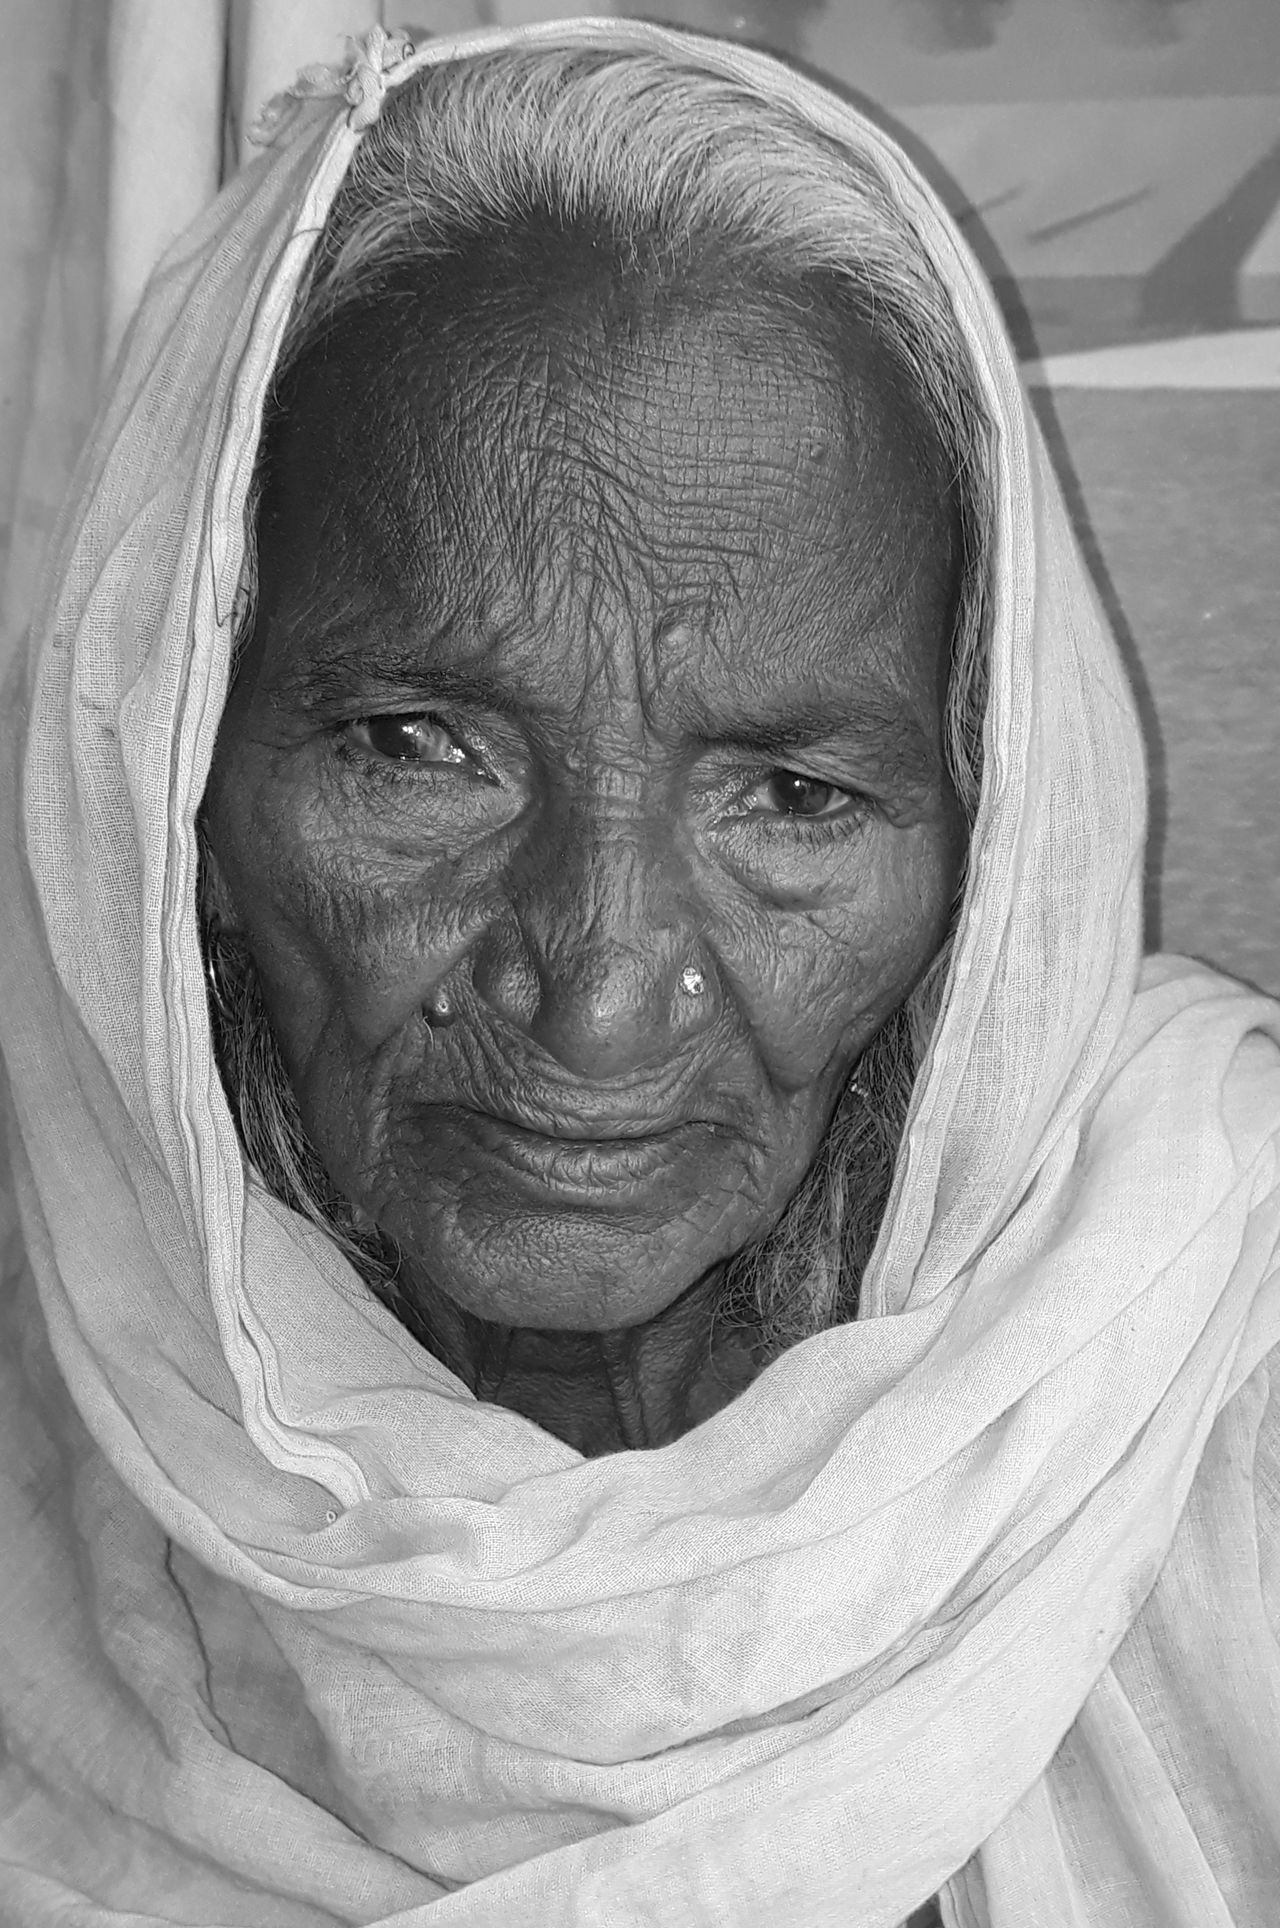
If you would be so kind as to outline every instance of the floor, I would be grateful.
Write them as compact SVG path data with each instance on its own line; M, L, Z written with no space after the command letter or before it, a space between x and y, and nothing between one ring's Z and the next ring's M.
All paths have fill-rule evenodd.
M1065 388L1037 391L1037 410L1074 487L1078 523L1133 671L1145 717L1152 771L1153 823L1148 899L1151 942L1201 955L1280 994L1280 443L1280 391L1112 390Z

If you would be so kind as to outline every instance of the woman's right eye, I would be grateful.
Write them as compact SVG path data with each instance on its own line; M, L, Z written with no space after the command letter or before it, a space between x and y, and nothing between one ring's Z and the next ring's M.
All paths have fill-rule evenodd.
M351 746L364 753L387 761L425 765L468 765L474 760L438 719L425 711L368 716L356 719L344 727L343 735Z

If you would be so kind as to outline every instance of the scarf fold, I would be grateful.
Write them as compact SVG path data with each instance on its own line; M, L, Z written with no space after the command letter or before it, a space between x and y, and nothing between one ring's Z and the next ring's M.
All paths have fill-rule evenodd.
M266 122L273 143L166 257L136 318L56 540L4 761L0 878L9 915L0 996L17 1204L1 1317L0 1894L24 1923L391 1924L845 1924L889 1928L945 1883L950 1920L1060 1928L1265 1920L1221 1888L1233 1849L1176 1768L1207 1691L1187 1628L1218 1573L1258 1564L1244 1512L1225 1551L1194 1496L1211 1477L1238 1512L1266 1442L1267 1355L1279 1337L1280 1010L1198 965L1139 958L1145 774L1135 713L987 287L936 196L889 137L843 101L763 54L651 26L601 19L426 43L373 34L338 76L313 71ZM266 1195L244 1162L213 1063L196 920L194 823L224 699L249 481L276 347L316 233L381 95L426 62L517 44L636 48L723 74L870 158L915 224L959 315L995 430L996 527L985 785L954 959L857 1321L795 1346L715 1418L663 1449L588 1460L517 1415L479 1403L374 1302L323 1238ZM1244 1691L1224 1741L1259 1854L1279 1856L1277 1722L1250 1732ZM1258 1589L1236 1602L1262 1698L1279 1690Z

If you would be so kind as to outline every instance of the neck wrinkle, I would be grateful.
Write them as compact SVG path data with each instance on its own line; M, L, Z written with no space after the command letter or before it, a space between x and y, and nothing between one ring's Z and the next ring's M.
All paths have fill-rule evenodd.
M757 1372L759 1361L741 1331L718 1320L723 1270L717 1267L646 1325L605 1331L567 1331L531 1326L514 1327L483 1320L433 1291L402 1300L396 1310L421 1344L467 1384L478 1399L517 1412L590 1457L621 1450L642 1450L670 1443L730 1401Z

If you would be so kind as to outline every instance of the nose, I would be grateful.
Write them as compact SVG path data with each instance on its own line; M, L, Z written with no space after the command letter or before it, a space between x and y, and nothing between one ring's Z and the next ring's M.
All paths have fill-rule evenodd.
M487 932L472 958L476 991L509 1024L516 1026L572 1076L602 1083L657 1066L713 1025L721 999L715 970L699 944L699 919L688 864L672 825L652 824L603 809L574 811L532 834L510 876L506 915Z

